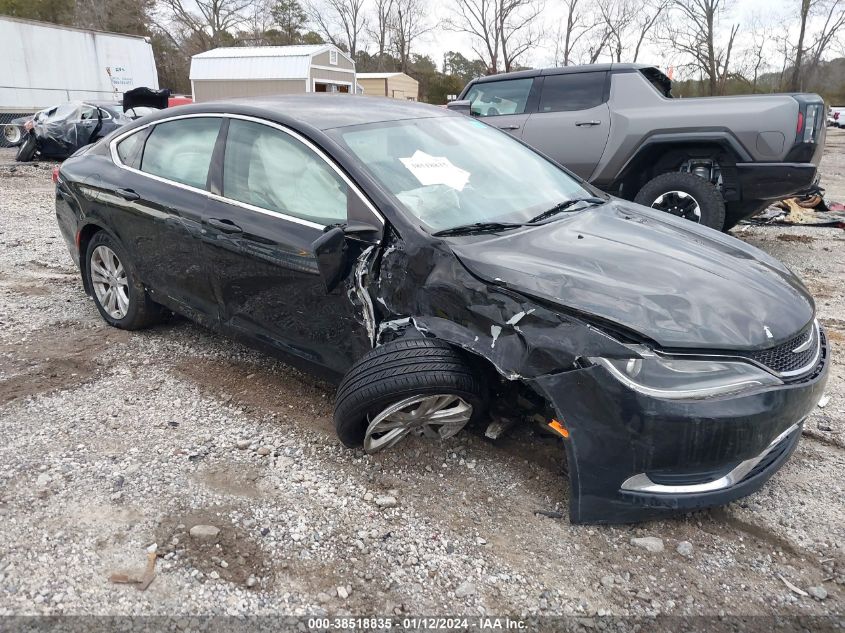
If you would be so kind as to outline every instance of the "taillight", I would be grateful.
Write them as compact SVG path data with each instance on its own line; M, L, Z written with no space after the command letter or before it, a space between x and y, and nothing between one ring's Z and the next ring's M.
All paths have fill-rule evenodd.
M816 142L816 127L822 111L822 107L818 105L812 105L807 107L803 138L803 142L808 143Z
M59 166L57 165L53 167L52 174L52 182L54 183L58 183L59 177Z
M797 121L796 134L800 135L802 133L804 126L804 114L801 112L799 112Z

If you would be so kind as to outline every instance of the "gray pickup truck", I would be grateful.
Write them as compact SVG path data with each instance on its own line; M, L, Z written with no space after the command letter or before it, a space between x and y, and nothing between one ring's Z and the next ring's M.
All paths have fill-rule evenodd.
M464 111L514 135L599 188L615 195L725 231L766 207L771 200L785 198L814 184L825 139L824 101L816 94L780 94L676 99L671 96L671 80L655 67L639 64L602 64L516 72L479 78L469 83L450 108Z

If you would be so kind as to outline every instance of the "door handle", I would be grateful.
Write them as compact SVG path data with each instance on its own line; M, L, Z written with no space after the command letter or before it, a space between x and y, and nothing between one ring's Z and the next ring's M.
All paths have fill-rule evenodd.
M516 130L520 128L520 126L518 125L505 125L503 126L497 126L502 130Z
M242 233L242 228L235 224L231 220L210 218L206 221L208 225L224 233L231 234L238 233Z
M596 120L593 120L589 121L580 121L575 123L575 125L580 127L585 126L589 127L593 126L597 126L601 124L601 121Z
M120 197L128 201L136 200L140 199L140 195L132 189L118 189L116 192Z

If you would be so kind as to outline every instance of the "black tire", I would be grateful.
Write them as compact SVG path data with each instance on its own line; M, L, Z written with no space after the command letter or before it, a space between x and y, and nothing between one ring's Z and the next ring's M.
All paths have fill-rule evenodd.
M21 162L28 162L32 161L37 151L37 140L35 136L32 132L28 132L24 140L18 148L16 155L16 161Z
M86 250L85 258L85 266L86 284L91 290L95 304L103 319L110 325L117 328L128 330L134 330L146 328L163 320L165 313L162 307L150 299L137 274L135 266L120 243L103 231L98 231L90 241ZM104 246L113 251L126 273L126 278L128 293L128 308L123 318L116 318L109 313L99 300L92 277L92 258L98 246Z
M393 341L369 352L350 369L338 388L334 410L334 421L337 434L343 444L350 448L362 446L370 414L374 415L397 401L417 395L446 394L458 395L474 407L470 425L483 416L487 407L487 390L482 370L473 367L465 353L442 341L430 338L417 338Z
M634 202L657 209L654 205L660 197L671 192L680 191L692 197L697 202L700 215L699 223L717 230L721 230L724 224L725 216L725 203L718 189L705 179L693 174L682 172L672 172L659 175L645 184L636 195Z

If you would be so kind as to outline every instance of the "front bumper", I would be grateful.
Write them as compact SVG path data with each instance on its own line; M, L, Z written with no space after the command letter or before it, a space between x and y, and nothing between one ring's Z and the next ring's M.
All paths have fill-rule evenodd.
M740 198L744 200L773 200L785 198L810 187L815 181L817 173L817 165L812 163L737 163L737 176L740 187Z
M569 431L566 443L571 491L570 518L573 523L623 523L663 517L676 512L721 505L758 490L789 457L797 445L802 421L812 411L824 392L829 370L829 352L825 345L817 367L803 380L753 393L699 400L661 400L630 390L599 366L534 378L533 387L546 396Z

